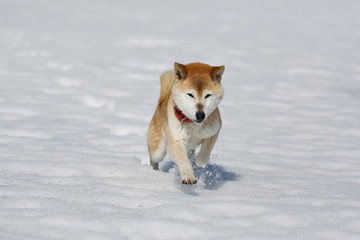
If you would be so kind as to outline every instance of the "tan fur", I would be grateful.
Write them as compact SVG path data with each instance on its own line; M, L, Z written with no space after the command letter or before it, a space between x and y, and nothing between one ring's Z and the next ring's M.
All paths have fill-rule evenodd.
M191 163L187 155L187 151L194 151L195 147L201 145L201 148L195 162L199 166L205 166L208 162L209 157L216 141L221 127L221 122L220 113L217 107L223 96L223 90L220 83L222 74L224 70L224 66L218 67L213 67L206 64L198 63L193 63L185 65L174 63L174 71L169 71L162 74L160 79L161 85L161 93L155 113L150 123L148 133L148 148L151 164L154 169L158 169L158 163L163 160L168 150L173 161L178 165L182 178L182 182L186 184L195 184L197 181L193 172ZM180 110L194 121L202 121L201 123L191 122L182 122L175 116L174 109L175 101L177 106L182 106ZM205 114L205 121L199 118L199 113Z

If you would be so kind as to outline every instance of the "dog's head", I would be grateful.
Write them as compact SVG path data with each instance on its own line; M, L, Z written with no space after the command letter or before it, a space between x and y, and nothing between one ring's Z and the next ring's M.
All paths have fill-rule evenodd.
M212 66L201 63L192 63L185 65L180 64L175 62L174 65L175 77L175 81L172 89L172 93L175 103L184 114L195 122L198 123L203 123L206 118L216 109L223 97L223 89L221 85L222 74L223 74L225 67L223 66Z

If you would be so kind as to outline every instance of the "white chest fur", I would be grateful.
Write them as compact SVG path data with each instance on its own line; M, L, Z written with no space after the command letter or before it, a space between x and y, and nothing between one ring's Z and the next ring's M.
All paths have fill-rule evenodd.
M182 123L172 114L170 114L168 119L169 121L169 129L171 136L174 141L181 141L185 145L188 150L194 149L201 144L204 139L207 139L215 135L219 131L221 124L219 119L213 119L206 121L202 124L190 123Z

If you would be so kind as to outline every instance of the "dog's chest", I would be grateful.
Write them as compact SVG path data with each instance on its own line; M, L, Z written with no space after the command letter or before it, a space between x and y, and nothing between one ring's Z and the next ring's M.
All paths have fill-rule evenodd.
M196 124L195 126L191 125L190 124L183 127L181 131L180 136L182 140L185 144L187 149L194 149L201 144L204 139L207 139L215 135L219 129L219 124L214 123L216 124L197 126Z

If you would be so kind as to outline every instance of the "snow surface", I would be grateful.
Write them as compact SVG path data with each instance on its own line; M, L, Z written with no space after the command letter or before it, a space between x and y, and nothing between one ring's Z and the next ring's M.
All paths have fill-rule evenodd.
M156 1L81 1L1 0L0 5L0 239L360 239L360 1L355 1ZM182 186L177 168L168 158L161 164L161 171L154 171L147 165L146 133L159 93L159 77L162 72L171 68L174 61L185 63L197 61L226 66L223 81L226 96L220 106L224 125L207 168L195 168L198 184L194 186Z

